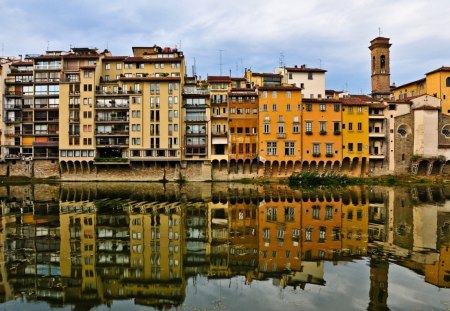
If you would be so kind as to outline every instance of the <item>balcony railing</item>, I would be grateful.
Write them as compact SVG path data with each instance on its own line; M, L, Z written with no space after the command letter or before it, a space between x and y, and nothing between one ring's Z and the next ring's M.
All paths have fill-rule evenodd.
M286 138L286 133L277 133L277 138L283 139L281 138Z
M18 123L22 122L22 118L20 117L16 117L12 118L8 117L3 120L7 123Z
M35 70L57 70L61 69L61 65L36 65L34 66Z
M97 117L96 116L95 121L100 122L127 122L129 121L129 117L123 116L125 117Z
M124 89L126 90L119 90L111 92L111 91L96 90L95 94L100 96L117 95L125 95L132 94L130 95L137 94L142 94L142 91L140 90L129 90Z
M13 110L17 110L22 109L22 105L20 104L5 104L5 109Z
M129 104L118 104L114 103L104 104L98 104L98 102L95 106L96 108L107 109L127 109L129 108Z
M129 131L124 130L122 131L118 131L104 132L100 132L96 131L95 134L97 136L123 136L123 135L127 136L129 135Z

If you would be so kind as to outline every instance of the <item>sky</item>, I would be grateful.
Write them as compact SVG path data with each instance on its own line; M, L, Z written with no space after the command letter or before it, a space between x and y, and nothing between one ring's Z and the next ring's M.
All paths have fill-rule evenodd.
M450 6L448 0L265 0L261 1L251 0L197 0L193 1L177 0L130 0L126 1L110 0L0 0L0 40L2 56L8 56L44 53L47 49L68 51L71 47L95 47L102 51L107 48L115 55L132 55L132 46L160 46L177 47L184 52L189 75L195 60L197 74L204 78L208 75L221 75L243 76L245 67L260 72L272 72L280 63L289 66L305 64L309 67L326 69L326 89L347 90L354 94L366 94L371 92L370 77L370 52L368 48L370 40L380 35L391 39L391 83L398 85L423 78L425 73L442 66L450 66Z

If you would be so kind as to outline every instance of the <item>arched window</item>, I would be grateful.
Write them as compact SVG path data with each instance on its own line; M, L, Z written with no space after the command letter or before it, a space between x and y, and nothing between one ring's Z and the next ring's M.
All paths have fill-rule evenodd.
M409 125L403 124L398 127L397 132L401 137L405 137L409 134L411 133L411 129Z
M446 124L442 129L441 133L447 138L450 138L450 125L448 124Z
M380 59L380 63L381 73L385 73L385 55L381 55Z
M372 72L375 73L375 70L376 60L375 56L373 56L372 63Z

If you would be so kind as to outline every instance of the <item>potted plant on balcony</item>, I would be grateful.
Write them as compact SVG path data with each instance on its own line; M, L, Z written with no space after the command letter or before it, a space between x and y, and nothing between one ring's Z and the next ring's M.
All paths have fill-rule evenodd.
M319 153L313 153L313 157L320 157L321 153L320 155L320 151Z
M329 152L327 154L326 152L326 157L333 157L333 153Z
M327 131L323 130L321 130L320 133L320 135L326 135L327 133Z
M339 130L335 130L334 133L334 135L340 135L341 133L341 131Z
M312 131L305 131L305 134L308 135L312 135L313 134Z

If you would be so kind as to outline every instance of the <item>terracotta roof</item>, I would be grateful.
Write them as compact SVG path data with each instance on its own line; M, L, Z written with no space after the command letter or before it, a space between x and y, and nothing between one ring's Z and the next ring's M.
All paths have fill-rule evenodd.
M33 66L33 62L31 61L18 61L13 63L10 65L17 66Z
M318 72L323 73L327 72L327 71L320 68L309 68L301 66L302 67L283 67L289 72Z
M72 54L68 54L66 55L62 55L62 58L67 59L67 58L74 59L97 59L101 56L99 55L88 55Z
M107 56L102 59L105 61L109 61L124 60L129 56Z
M252 72L252 76L270 77L280 77L281 79L281 74L269 73L262 73Z
M382 103L370 103L368 104L369 108L384 109L388 106Z
M352 97L348 98L341 98L340 101L345 105L368 105L368 102L360 98L356 97Z
M301 102L310 103L318 103L316 104L325 103L341 103L341 100L331 99L327 99L305 98L301 100L303 101Z
M422 79L417 80L403 84L399 86L397 86L391 90L396 90L404 87L410 85L418 83L425 82L426 80L426 78L422 78Z
M259 90L265 91L268 90L284 90L288 91L290 90L297 91L301 91L301 88L291 85L274 85L272 86L263 86L259 87Z
M118 80L125 81L179 81L182 79L179 77L128 77L120 77L120 79Z
M440 110L440 108L438 107L433 106L429 105L422 105L424 106L420 106L412 108L414 110Z
M379 101L367 95L359 95L349 94L350 98L356 98L366 102L377 102Z
M133 63L137 62L144 63L156 63L154 62L163 63L169 63L174 62L181 61L185 58L181 57L167 58L154 58L134 57L128 57L124 59L125 64L126 63Z
M38 56L32 58L38 60L54 59L58 59L58 60L62 58L64 56L60 55L42 55Z
M417 98L424 95L416 95L414 96L408 97L401 99L400 99L393 101L387 101L390 103L407 103L411 101L413 99Z
M208 82L224 82L228 83L231 82L231 78L228 76L208 76L207 79Z
M450 67L443 66L439 68L425 74L426 75L427 75L438 72L443 71L450 71Z

